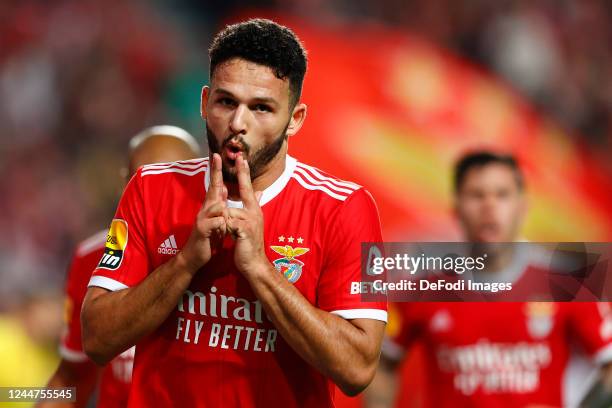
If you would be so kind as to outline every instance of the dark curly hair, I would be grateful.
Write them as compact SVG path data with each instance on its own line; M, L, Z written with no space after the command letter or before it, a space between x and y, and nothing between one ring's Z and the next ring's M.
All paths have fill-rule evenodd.
M211 80L217 66L233 58L239 58L271 68L279 79L289 79L289 85L291 106L295 106L300 97L307 64L306 52L297 36L288 28L270 20L264 19L251 19L246 21L227 26L215 36L209 49L210 61L210 72Z
M488 151L475 151L465 155L456 163L454 171L454 187L456 194L460 190L469 170L475 168L480 168L492 164L499 164L504 165L513 171L519 192L524 190L524 177L522 172L515 157Z

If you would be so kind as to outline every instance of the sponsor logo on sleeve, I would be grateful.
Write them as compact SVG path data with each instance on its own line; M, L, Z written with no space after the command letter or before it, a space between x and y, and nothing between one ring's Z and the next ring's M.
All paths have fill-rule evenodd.
M97 268L113 270L118 269L122 261L128 238L128 226L126 221L121 219L114 219L111 223L107 237L104 253Z

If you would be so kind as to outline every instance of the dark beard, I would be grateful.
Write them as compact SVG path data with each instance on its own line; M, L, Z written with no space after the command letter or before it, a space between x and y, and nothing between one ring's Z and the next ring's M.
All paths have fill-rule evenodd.
M247 144L241 136L231 135L225 138L220 147L217 141L217 137L212 131L206 123L207 138L210 158L214 152L220 154L222 150L229 141L233 140L238 142L242 145L243 149L242 153L244 158L248 160L250 171L251 180L254 180L262 174L265 168L276 156L282 147L283 143L287 138L286 132L289 125L289 122L281 133L272 143L265 145L251 155L251 146ZM237 174L233 172L227 167L226 163L222 161L222 172L224 181L231 183L237 183Z

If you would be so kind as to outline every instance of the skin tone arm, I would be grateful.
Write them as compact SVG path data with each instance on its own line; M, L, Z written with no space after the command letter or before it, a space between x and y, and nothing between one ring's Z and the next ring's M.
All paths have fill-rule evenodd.
M241 209L228 209L227 229L236 240L235 263L240 272L245 276L269 317L284 338L301 357L333 380L346 395L356 395L368 385L374 376L380 352L385 323L380 321L369 319L356 319L348 321L338 316L316 308L282 275L278 273L265 255L263 235L264 225L262 211L258 203L259 193L255 194L252 188L248 164L240 155L237 160L238 191L245 208Z
M105 364L118 354L135 344L144 336L149 334L158 328L176 306L179 299L187 288L196 272L209 261L215 246L221 244L221 237L225 235L225 218L227 190L223 185L220 155L213 155L211 184L202 207L199 212L190 237L182 251L166 263L158 267L139 284L133 287L113 292L101 288L93 287L89 289L85 298L81 315L83 348L90 358L99 364Z
M99 374L101 370L93 363L89 361L76 363L62 359L58 368L49 381L47 388L70 387L76 387L76 402L67 402L46 400L42 400L35 405L36 408L82 408L86 407L94 389Z
M384 322L367 319L356 319L349 322L339 317L315 308L285 279L277 272L267 259L263 247L263 216L252 188L246 161L239 158L239 190L246 209L228 210L225 206L227 191L222 182L220 157L213 155L213 174L207 200L204 204L191 237L179 255L158 268L141 283L133 288L112 292L97 288L91 288L86 297L82 314L85 351L98 363L104 363L158 327L173 309L197 270L209 260L212 252L211 245L215 234L223 236L227 225L237 240L234 262L250 283L271 319L289 344L307 361L334 380L345 393L353 395L364 389L373 377L378 359L384 327ZM102 320L95 316L106 316Z

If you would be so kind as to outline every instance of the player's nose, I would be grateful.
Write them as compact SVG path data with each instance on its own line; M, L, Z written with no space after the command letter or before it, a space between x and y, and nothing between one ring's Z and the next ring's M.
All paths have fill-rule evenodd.
M239 105L234 111L230 120L230 125L229 123L231 133L235 135L242 134L246 134L248 129L248 116L250 113L249 108L243 105Z
M494 212L496 208L497 208L499 204L499 200L495 196L491 194L488 194L483 197L482 202L482 210L488 213Z

